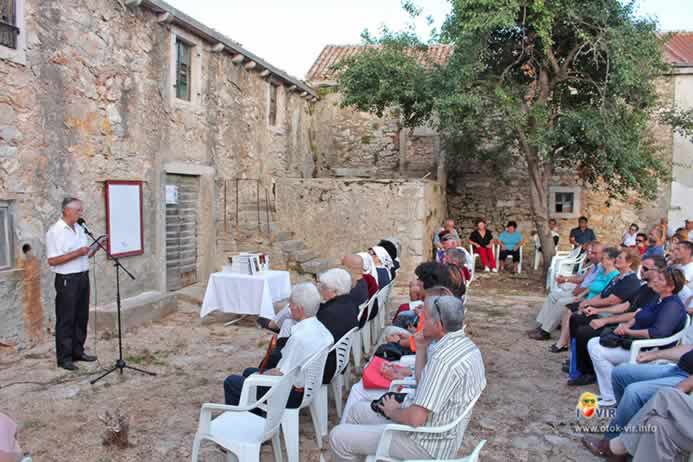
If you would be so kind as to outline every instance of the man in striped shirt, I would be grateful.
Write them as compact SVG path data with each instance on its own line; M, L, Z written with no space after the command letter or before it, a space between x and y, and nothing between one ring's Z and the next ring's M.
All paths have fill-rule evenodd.
M385 425L394 423L412 426L439 427L450 423L460 416L481 393L486 385L484 364L479 349L463 332L464 305L457 297L445 296L441 297L428 297L425 302L425 318L423 331L414 336L417 343L416 369L417 387L415 392L408 395L401 405L393 398L385 398L380 409L386 418L371 409L371 403L366 401L354 405L345 423L334 428L330 435L330 440L334 461L359 461L375 453ZM459 425L445 433L434 433L396 432L391 441L390 456L400 459L448 459L453 457L461 445L469 418L464 418Z

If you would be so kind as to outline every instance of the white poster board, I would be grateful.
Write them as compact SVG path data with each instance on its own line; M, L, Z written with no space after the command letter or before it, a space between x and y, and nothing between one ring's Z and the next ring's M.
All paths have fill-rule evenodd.
M143 253L142 191L142 181L114 181L108 180L106 184L106 215L109 253L115 257L138 255Z

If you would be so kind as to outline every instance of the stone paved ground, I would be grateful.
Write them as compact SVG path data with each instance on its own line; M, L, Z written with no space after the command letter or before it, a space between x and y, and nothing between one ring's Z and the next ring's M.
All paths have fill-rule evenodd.
M130 461L165 462L189 460L201 402L223 402L222 381L229 372L256 365L264 350L267 335L245 320L238 326L224 327L220 317L200 322L196 305L182 304L180 311L164 320L128 333L125 342L130 364L156 371L160 375L152 378L128 371L123 377L113 375L94 386L89 385L87 372L94 372L98 366L83 367L83 375L66 373L53 367L53 346L47 343L18 353L3 353L0 359L0 409L20 421L22 442L33 454L36 462L111 462ZM581 447L572 427L578 390L567 388L559 366L564 357L547 353L548 342L528 341L525 334L541 300L537 280L494 275L483 275L474 285L468 305L468 332L482 350L487 369L488 386L476 407L465 440L466 452L482 439L489 441L482 454L482 461L596 461ZM104 448L101 443L103 425L98 418L106 409L124 410L131 418L131 447L125 450ZM302 461L317 461L320 455L315 446L308 415L302 421ZM115 358L116 344L114 339L99 338L95 346L102 365L110 365ZM219 462L223 460L220 452L209 446L204 449L204 461ZM403 300L404 291L396 291L392 306ZM272 460L270 448L263 449L263 460Z

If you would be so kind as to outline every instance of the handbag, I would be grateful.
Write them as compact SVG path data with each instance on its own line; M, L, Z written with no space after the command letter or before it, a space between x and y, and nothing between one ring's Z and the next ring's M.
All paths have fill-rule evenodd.
M393 397L397 402L401 404L404 400L406 396L406 393L387 392L378 399L371 402L371 408L375 413L379 414L388 419L389 419L382 411L381 407L385 398L389 396Z
M366 389L388 389L392 381L387 379L381 373L382 366L389 362L380 357L374 356L369 363L363 370L362 377L363 387Z
M374 356L382 358L388 361L398 361L405 353L404 348L400 345L396 343L386 343L379 346L374 353Z
M612 329L603 332L600 336L599 344L603 346L609 348L622 348L628 350L630 350L633 341L637 339L629 336L623 336L615 334Z

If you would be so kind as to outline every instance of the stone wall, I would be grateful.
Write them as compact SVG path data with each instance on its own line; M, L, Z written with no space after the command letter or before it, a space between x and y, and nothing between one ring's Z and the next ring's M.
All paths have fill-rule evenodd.
M432 252L432 243L428 237L441 224L446 211L445 194L436 182L413 180L311 179L279 179L277 185L279 223L283 229L293 232L297 238L305 241L323 257L333 259L336 263L344 254L364 251L377 243L381 238L395 236L401 240L402 252L401 261L404 278L399 282L405 283L419 262L430 259Z
M321 100L315 105L315 133L313 149L319 161L318 177L341 176L362 176L374 178L422 177L429 173L430 178L436 178L439 152L438 136L436 132L422 127L414 130L403 129L396 114L388 114L382 118L350 108L340 108L341 95L332 87L320 87Z
M677 134L672 136L673 150L673 166L671 190L671 206L669 212L669 223L675 227L683 226L684 220L693 218L693 169L693 144L690 139ZM693 109L693 67L678 69L672 77L674 98L681 109Z
M144 255L125 258L123 262L137 277L136 281L123 280L122 289L125 298L146 291L165 291L165 226L164 186L166 172L193 175L200 178L200 204L198 220L198 280L204 281L213 267L216 239L215 223L222 219L218 201L220 180L238 177L258 178L270 189L273 176L311 176L315 168L311 146L312 104L298 92L289 90L291 84L279 79L277 126L268 125L269 81L257 69L232 61L234 55L216 48L176 23L164 21L148 8L123 8L120 2L105 0L61 2L56 0L27 0L26 5L26 66L0 59L0 199L13 203L16 255L24 243L30 243L41 263L41 299L49 327L53 318L53 279L45 262L45 232L59 217L62 197L73 194L84 199L86 221L95 232L105 232L104 180L138 180L143 181ZM176 34L194 44L191 103L174 98L171 69ZM0 273L0 321L4 329L21 317L21 298L13 296L19 289L13 285L13 275ZM100 254L95 259L99 305L114 301L113 266Z

